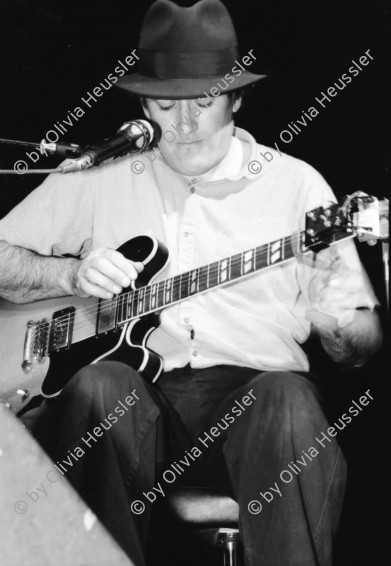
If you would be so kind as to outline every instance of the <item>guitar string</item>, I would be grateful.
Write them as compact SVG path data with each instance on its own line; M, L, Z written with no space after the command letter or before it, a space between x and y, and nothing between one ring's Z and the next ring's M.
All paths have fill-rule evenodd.
M268 249L256 252L258 248L254 248L241 253L241 257L232 261L233 256L225 258L180 274L178 274L166 279L116 296L111 299L102 299L98 310L98 303L78 310L77 315L84 315L95 314L98 312L103 313L113 309L123 308L126 298L131 297L130 306L138 301L140 293L147 293L146 289L152 289L152 286L157 286L156 297L157 299L160 289L164 297L169 289L170 296L174 295L174 291L180 291L183 284L184 276L188 276L187 288L192 284L191 276L192 272L196 271L200 272L203 268L209 270L201 277L196 277L193 282L198 284L207 283L211 276L219 275L221 271L221 265L224 261L227 262L227 270L232 270L232 267L242 266L245 255L250 252L254 252L252 256L251 263L263 260L269 256L270 252ZM251 270L247 273L240 272L237 278L229 279L227 281L234 281L246 275L256 273L265 267L277 266L289 259L294 259L294 255L289 258L282 259L278 262L269 266L267 264L258 267L252 266ZM45 321L37 324L32 333L33 337L44 328L50 326L52 321ZM71 316L75 316L76 313L67 313L55 319L55 323L67 322ZM74 329L88 324L86 320L74 324ZM207 287L204 291L223 285L224 281L219 281L212 287ZM194 295L190 294L178 300L183 300L192 296L199 294L199 290ZM166 285L168 281L172 282L171 286L167 290ZM168 305L163 305L155 309L161 309ZM292 236L298 239L302 234ZM274 243L280 240L270 243L270 250ZM268 244L262 247L268 248ZM281 248L275 251L281 251ZM177 281L173 282L176 277ZM123 325L126 321L121 322Z
M232 260L232 256L212 263L172 277L119 295L111 299L101 300L100 307L98 303L77 311L78 316L91 314L104 313L112 309L121 310L130 296L131 298L127 306L132 311L133 305L138 302L140 293L148 294L146 289L152 289L152 286L157 286L156 297L157 300L160 286L164 297L169 289L170 295L169 303L147 309L144 313L137 313L124 320L119 322L120 326L131 320L162 309L176 303L201 293L198 289L195 293L179 298L176 302L172 298L175 289L179 291L183 283L182 277L187 275L188 279L187 288L191 282L190 276L193 271L199 271L203 268L209 268L209 275L207 271L204 277L197 277L193 282L198 284L206 282L210 279L210 274L219 276L221 269L221 262ZM266 267L270 268L279 266L297 257L294 255L288 258L284 258L271 265L263 265L256 268L254 267L246 273L242 273L233 279L228 278L224 281L219 281L211 287L207 287L202 292L234 282L243 277L260 272ZM48 329L52 322L47 321L38 324L33 330L32 335L34 338L36 333L41 331L41 327ZM87 320L74 322L73 330L92 325ZM56 319L55 322L68 322L70 317L77 313L68 313ZM255 254L252 259L252 263L258 259L262 260L271 253L268 251L264 253ZM254 250L247 250L241 254L242 258L231 262L231 266L242 265L242 259L246 253ZM174 278L178 278L177 282L171 284L171 286L168 290L165 286L168 281L173 281ZM316 244L307 246L302 252L310 251ZM354 235L347 235L344 239L354 237ZM217 264L210 269L215 262ZM152 297L151 292L148 297Z
M256 252L259 248L254 248L240 253L241 257L232 261L233 256L228 257L194 269L139 288L116 296L111 299L101 299L100 308L98 303L78 310L74 313L67 313L55 319L56 324L69 321L70 316L80 315L101 314L113 309L119 310L123 308L127 299L131 297L127 307L132 310L134 304L138 302L140 293L147 294L147 289L151 290L153 286L157 286L156 295L157 300L160 287L164 297L170 291L170 299L168 303L148 309L144 312L133 315L117 324L122 325L131 320L165 308L172 304L200 294L199 290L175 301L172 298L175 290L181 291L184 275L188 277L187 288L191 283L191 273L205 268L209 268L204 277L195 277L194 283L201 283L208 282L211 274L219 276L221 269L221 263L227 262L227 270L240 264L241 266L245 255L250 252L255 252L252 258L252 262L262 260L270 255L270 250ZM294 255L288 258L281 259L274 264L254 267L247 273L240 273L236 278L219 281L211 287L206 287L203 292L238 280L245 276L257 273L266 267L276 267L296 257ZM48 331L53 321L39 322L32 332L32 338L45 327ZM92 325L87 320L74 322L73 330L79 329ZM288 237L288 239L297 238L296 244L302 243L301 239L304 231ZM297 256L306 251L311 251L311 247L316 247L316 243L304 247ZM280 239L264 245L261 248L270 248ZM178 280L167 289L165 285L169 281L173 282L174 278ZM354 238L354 235L347 234L343 239ZM282 247L274 251L282 251ZM151 291L148 296L151 297Z
M166 282L175 280L173 278L179 278L179 281L173 283L170 290L172 296L177 284L180 289L183 283L182 279L185 274L189 277L188 286L190 282L190 274L194 271L199 271L204 268L208 269L206 276L207 281L211 273L210 269L214 262L218 265L212 268L219 272L221 269L221 263L225 261L230 262L230 266L237 265L232 260L233 256L215 261L208 265L201 266L192 270L171 277L156 283L150 283L141 288L124 293L110 299L101 299L102 302L84 308L77 311L78 314L89 314L89 311L94 314L98 312L98 306L100 306L99 312L103 313L113 308L123 308L126 299L133 294L131 304L139 300L139 293L143 292L147 293L146 289L151 288L156 285L158 294L159 290L159 286L165 287ZM260 254L259 259L262 259L270 254L270 250L273 244L282 241L283 245L289 239L297 245L302 242L303 231L299 231L291 235L286 236L274 241L239 253L241 256L237 263L242 264L242 261L245 255L250 252L255 252L255 259ZM35 334L48 327L52 322L39 322L33 330L31 338L35 338ZM379 202L380 212L388 212L388 200L386 199ZM68 321L70 316L74 316L74 313L69 313L57 318L55 322L58 323L64 321ZM250 275L259 271L266 265L256 268L254 268L246 274L242 274L238 275L238 280L245 275ZM77 322L73 328L75 329L87 324L86 322ZM154 309L148 309L151 310L158 310L170 305L163 305ZM218 287L225 283L220 281L217 284L210 288ZM120 324L124 324L132 318L137 318L137 314L129 319L121 322ZM193 296L191 294L177 300L180 301ZM348 234L342 239L353 238L354 234L350 235ZM279 262L275 265L288 261L284 259ZM306 247L309 251L312 246L310 245ZM205 282L197 277L198 282ZM168 291L165 288L163 295ZM198 290L194 295L200 294ZM171 298L170 303L174 302ZM304 248L300 253L306 250ZM112 303L116 303L114 307ZM262 250L265 249L265 254ZM235 281L236 278L232 280Z
M179 291L185 281L185 275L188 281L185 284L189 293L186 297L181 297L184 299L193 296L188 288L192 282L196 283L198 280L198 285L205 283L212 277L219 274L221 270L217 265L209 269L209 275L198 277L192 281L191 278L191 271L176 275L170 278L154 283L145 286L116 296L111 299L101 299L100 308L98 302L95 304L77 311L78 315L83 315L87 316L90 314L104 313L112 309L117 309L123 307L127 299L131 297L128 306L135 304L139 299L141 293L147 294L152 297L151 288L156 285L156 298L159 294L165 296L168 292L173 296L175 291ZM67 313L54 320L57 323L68 321L70 317L75 315L76 313ZM38 332L42 327L46 327L51 323L47 320L46 322L38 323L33 332ZM165 287L168 281L173 281L174 277L179 279L172 283L170 287ZM211 289L222 284L222 281L219 281L209 289ZM255 273L261 270L252 268L249 273ZM242 262L231 262L233 266L237 265ZM197 271L202 268L196 268L192 271ZM162 304L160 308L168 305ZM242 276L238 274L238 279ZM74 328L78 325L75 323Z

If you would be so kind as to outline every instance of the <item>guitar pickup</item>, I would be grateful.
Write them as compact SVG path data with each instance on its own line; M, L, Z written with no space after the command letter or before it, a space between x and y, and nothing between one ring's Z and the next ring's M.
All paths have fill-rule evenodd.
M57 311L53 314L50 330L49 341L49 352L54 351L58 351L62 349L69 349L72 340L75 312L75 307L71 306L61 310Z

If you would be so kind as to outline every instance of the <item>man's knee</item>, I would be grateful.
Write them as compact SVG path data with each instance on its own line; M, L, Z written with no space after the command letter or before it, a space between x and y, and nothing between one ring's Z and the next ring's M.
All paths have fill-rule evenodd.
M105 361L92 365L88 365L79 370L70 381L64 390L64 393L90 399L103 398L107 401L112 398L114 401L123 400L129 396L133 396L136 401L142 397L146 398L145 391L146 387L145 382L139 374L129 366L121 362L109 361Z
M272 372L265 372L255 377L250 383L248 389L252 389L253 396L265 407L271 412L274 408L277 415L295 414L304 417L315 413L323 415L320 408L320 394L315 384L309 379L299 374L291 372L274 371Z
M317 394L317 389L313 382L309 379L300 374L286 371L269 371L258 375L249 383L253 389L254 398L258 395L263 398L267 397L280 399L285 398L292 400L304 397L310 397Z

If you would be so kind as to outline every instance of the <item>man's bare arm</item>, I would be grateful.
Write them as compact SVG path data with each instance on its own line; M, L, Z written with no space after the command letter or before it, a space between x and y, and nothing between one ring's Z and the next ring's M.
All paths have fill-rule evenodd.
M14 303L27 303L42 299L74 294L72 281L77 268L78 260L64 258L41 256L32 251L19 247L11 245L4 241L0 241L0 296Z
M379 317L377 313L368 309L363 309L355 311L353 320L348 325L334 330L323 328L318 328L323 346L326 351L333 361L346 365L354 365L359 366L364 364L380 347L382 343L382 332Z
M24 248L11 245L4 241L0 241L0 296L12 302L23 304L43 299L75 294L83 297L94 296L101 298L110 298L121 291L137 278L138 273L143 269L143 264L132 262L116 251L104 248L95 250L82 260L49 256L43 256Z

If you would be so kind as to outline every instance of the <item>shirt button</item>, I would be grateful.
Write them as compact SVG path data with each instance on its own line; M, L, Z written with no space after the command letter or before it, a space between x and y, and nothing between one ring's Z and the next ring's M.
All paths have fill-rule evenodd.
M189 231L185 231L184 234L185 238L186 238L190 237L191 233Z
M194 357L198 356L198 351L196 350L195 349L192 353L192 354Z
M191 193L195 193L196 190L195 187L190 187L190 191Z
M184 323L187 324L191 323L190 322L190 319L187 317L184 318Z

